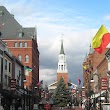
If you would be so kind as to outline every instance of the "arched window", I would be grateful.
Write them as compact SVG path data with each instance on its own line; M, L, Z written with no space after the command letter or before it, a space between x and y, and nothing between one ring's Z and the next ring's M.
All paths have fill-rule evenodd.
M18 55L18 58L21 62L22 58L21 55Z
M19 45L19 47L22 47L22 42L20 42Z
M64 66L64 71L65 69L65 64Z
M14 45L14 47L17 47L17 42L15 42Z
M29 62L29 56L27 54L25 57L25 62Z
M63 70L63 65L61 65L61 70Z
M24 47L27 47L27 43L25 41L24 43Z
M59 71L60 69L60 64L59 66Z

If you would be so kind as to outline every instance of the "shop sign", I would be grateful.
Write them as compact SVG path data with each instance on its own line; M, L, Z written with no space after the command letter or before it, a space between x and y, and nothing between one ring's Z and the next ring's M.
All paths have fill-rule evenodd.
M10 89L12 90L16 90L16 79L10 79Z
M107 82L107 78L101 78L101 90L107 90L108 89Z

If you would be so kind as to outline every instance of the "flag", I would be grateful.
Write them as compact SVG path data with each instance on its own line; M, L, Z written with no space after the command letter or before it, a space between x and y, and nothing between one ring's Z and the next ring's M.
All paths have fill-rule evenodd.
M79 77L78 79L78 83L80 86L81 82L81 79Z
M30 66L25 66L25 70L29 72L32 72L32 68L28 67Z
M41 80L40 83L43 84L43 80Z
M87 70L85 71L89 73L91 71L89 69L85 69Z
M74 91L76 90L72 89L72 93L76 92Z
M41 83L39 82L37 83L38 87Z
M43 84L43 80L42 80L36 84L38 85L38 86L42 84Z
M87 67L86 64L85 66L84 64L83 67L86 71Z
M104 26L105 25L102 25L92 40L92 46L95 50L96 51L101 54L109 43L110 41L110 34Z

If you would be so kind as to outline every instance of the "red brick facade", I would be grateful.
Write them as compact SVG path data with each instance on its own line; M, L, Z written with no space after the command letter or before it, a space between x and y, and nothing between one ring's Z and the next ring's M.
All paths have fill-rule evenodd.
M65 84L68 85L68 73L57 73L57 81L59 81L62 76L64 79Z
M109 50L108 49L107 47L104 52L102 54L98 54L95 50L92 54L90 54L87 56L86 61L83 62L83 65L88 65L89 72L87 73L83 68L83 77L84 85L86 89L88 88L88 84L92 85L91 86L91 89L94 90L94 83L92 82L91 84L91 79L92 81L94 76L93 75L94 71L98 70L97 71L97 75L98 73L100 78L105 77L107 77L107 73L106 75L108 69L108 65L107 61L105 57L105 53Z
M34 69L33 70L33 71L29 73L29 76L26 76L26 81L25 86L26 86L30 87L32 83L34 84L38 83L35 81L39 81L39 53L37 44L35 40L29 39L31 40L25 40L23 39L19 40L21 39L17 40L15 39L7 40L6 39L2 41L6 42L8 47L12 53L12 54L18 58L18 55L21 55L22 56L22 60L21 60L24 65L24 66L28 66ZM25 56L28 55L29 57L29 62L25 62ZM24 47L24 43L27 43L27 47ZM14 46L16 41L17 45L18 43L17 47ZM20 42L22 43L22 47L19 46Z

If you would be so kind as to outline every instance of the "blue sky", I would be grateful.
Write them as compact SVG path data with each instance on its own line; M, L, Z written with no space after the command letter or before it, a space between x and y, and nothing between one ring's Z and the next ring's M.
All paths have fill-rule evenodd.
M80 76L82 80L82 64L84 60L85 55L89 52L89 47L92 39L102 24L104 24L107 29L110 30L110 1L108 0L104 1L104 0L55 0L6 0L0 0L0 4L6 7L10 13L14 14L16 20L24 27L32 27L36 26L37 30L38 39L38 43L40 54L40 77L41 81L42 79L48 84L52 83L56 78L57 67L59 51L60 51L60 42L61 36L63 33L64 45L64 49L67 57L67 61L69 74L69 78L73 83L77 84L77 78Z

